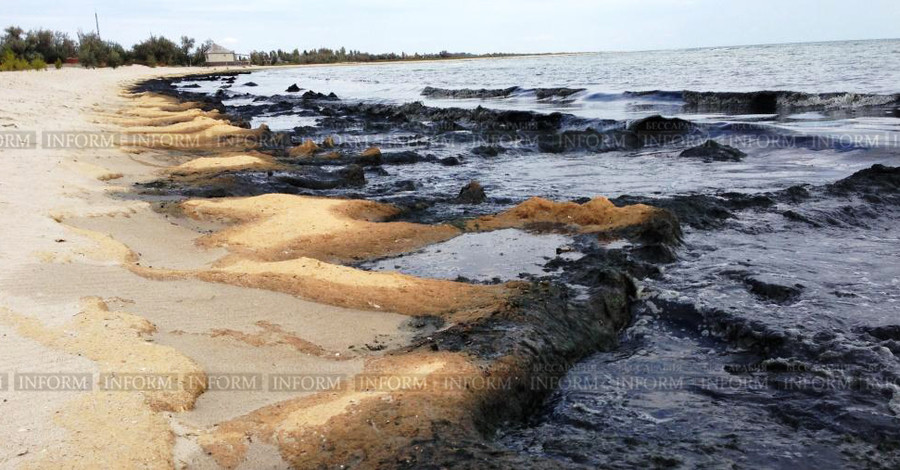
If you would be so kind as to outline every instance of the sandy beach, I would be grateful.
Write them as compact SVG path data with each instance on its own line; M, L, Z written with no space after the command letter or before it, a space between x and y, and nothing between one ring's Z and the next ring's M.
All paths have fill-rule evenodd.
M141 251L139 259L148 265L182 269L206 265L226 253L193 245L199 233L168 221L144 203L119 197L133 183L161 171L152 154L129 153L120 148L80 148L49 149L39 148L0 149L5 174L0 183L0 218L9 224L0 234L0 350L4 380L0 437L4 444L0 462L2 468L91 468L102 461L110 468L211 467L215 463L200 448L196 436L210 426L294 395L207 391L190 386L179 392L150 397L138 392L94 391L19 391L10 377L24 373L91 374L91 381L101 373L328 373L346 375L361 371L362 363L348 348L365 349L365 344L401 345L410 334L401 328L407 317L392 313L362 312L308 302L286 294L186 279L154 281L134 273L121 263L120 254L103 243L109 235ZM163 74L186 73L185 69L130 67L118 69L89 70L68 68L57 71L0 74L0 95L6 104L0 118L3 131L115 132L119 129L104 117L133 104L122 92L138 80ZM255 468L286 466L277 453L252 449Z

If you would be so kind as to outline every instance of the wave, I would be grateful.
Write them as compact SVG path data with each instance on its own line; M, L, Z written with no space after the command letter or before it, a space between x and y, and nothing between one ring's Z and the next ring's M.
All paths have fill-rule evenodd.
M452 99L479 99L504 98L511 95L520 88L516 86L502 89L451 89L437 88L428 86L422 90L421 95L429 98Z
M694 111L741 111L756 114L773 114L788 110L799 110L820 109L824 110L841 109L855 109L873 107L900 106L900 94L887 95L838 92L839 93L809 93L786 91L728 92L701 92L685 91L682 96L686 109Z
M894 106L900 105L900 94L872 94L843 92L827 93L811 93L787 91L719 92L677 91L651 90L649 91L627 91L623 93L594 93L585 97L585 101L609 101L639 99L650 101L679 101L689 110L706 111L735 110L752 112L754 114L773 114L786 110L811 109L839 109Z
M539 100L555 99L560 98L568 98L578 93L585 91L585 88L568 88L564 87L556 88L538 88L528 89L517 86L505 88L489 89L449 89L432 87L428 86L422 90L421 95L431 98L450 99L488 99L507 98L513 96L524 96L533 95Z

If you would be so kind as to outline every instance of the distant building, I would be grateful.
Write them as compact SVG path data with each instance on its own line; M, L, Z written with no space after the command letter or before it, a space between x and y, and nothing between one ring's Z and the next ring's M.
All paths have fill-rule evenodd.
M247 59L244 55L240 55L219 45L214 43L206 53L206 64L214 66L227 65L242 65L246 63Z

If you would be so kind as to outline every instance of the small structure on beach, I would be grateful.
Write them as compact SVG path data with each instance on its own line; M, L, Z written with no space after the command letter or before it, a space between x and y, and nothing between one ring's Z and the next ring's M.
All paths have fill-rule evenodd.
M235 52L217 44L213 43L206 53L206 64L211 66L226 65L242 65L248 62L248 59L245 55L237 54Z

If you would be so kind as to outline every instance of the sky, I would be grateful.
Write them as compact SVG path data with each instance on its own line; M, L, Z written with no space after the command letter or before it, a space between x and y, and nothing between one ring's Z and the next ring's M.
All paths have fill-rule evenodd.
M900 0L456 0L452 1L404 0L338 0L318 1L296 0L69 0L3 0L0 9L0 25L14 24L26 29L42 27L74 33L94 30L94 11L99 15L101 37L129 46L154 34L176 39L185 34L201 42L209 38L240 53L254 50L332 48L344 47L370 52L514 52L576 52L669 49L754 44L861 39L900 38Z

